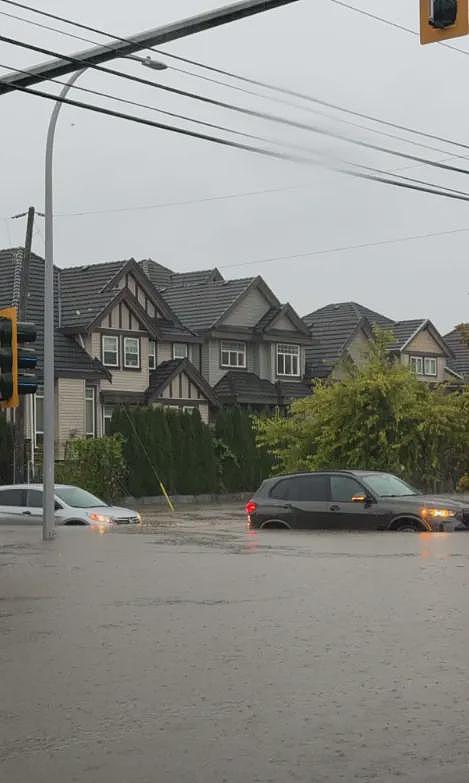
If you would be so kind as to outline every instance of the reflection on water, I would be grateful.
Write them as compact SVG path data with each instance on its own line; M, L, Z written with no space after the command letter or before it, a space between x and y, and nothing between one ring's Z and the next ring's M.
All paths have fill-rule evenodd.
M257 549L257 531L249 529L246 532L247 537L246 546L248 553L255 553Z
M446 543L450 539L450 534L447 532L424 532L419 533L420 553L420 557L423 559L448 559L449 553Z
M102 536L111 531L111 527L110 525L102 524L93 524L89 526L92 532L98 533L98 534Z

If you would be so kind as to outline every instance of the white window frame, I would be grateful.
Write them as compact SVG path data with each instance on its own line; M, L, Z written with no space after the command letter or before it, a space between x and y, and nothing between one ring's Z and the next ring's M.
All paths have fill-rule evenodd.
M103 409L103 435L106 435L106 422L112 420L112 415L113 417L114 410L113 406L104 404ZM109 410L111 414L109 417Z
M96 388L92 386L85 386L85 434L87 438L96 438ZM88 424L87 407L90 402L92 403L92 430L88 430Z
M188 345L184 343L173 343L173 359L184 359L188 358Z
M424 360L422 356L411 356L409 360L409 364L412 371L416 376L424 376Z
M38 448L38 435L43 439L44 435L44 430L37 430L37 404L38 400L42 400L42 421L44 425L44 388L39 386L34 396L34 439L35 447Z
M424 372L425 376L432 377L438 377L438 365L436 357L424 357ZM434 367L434 371L429 371L428 366L430 365Z
M119 368L119 345L120 341L118 336L114 335L102 335L102 361L104 366L108 367ZM105 353L115 353L116 359L115 363L107 362L105 358ZM105 348L105 344L106 340L112 340L115 346L115 350L111 349L109 350Z
M156 369L157 365L156 360L156 352L157 348L156 345L156 341L150 339L149 344L149 369L152 370Z
M139 370L141 368L140 359L140 339L137 337L126 336L123 340L123 364L125 369ZM131 352L130 356L137 356L137 364L128 364L127 359L127 345L129 341L135 342L137 346L137 353Z
M301 356L300 345L280 343L276 347L276 360L277 376L282 377L292 377L299 378L301 374ZM288 367L289 361L290 359L290 367ZM296 370L295 367L295 359L296 361Z
M182 410L183 410L184 413L193 413L195 409L196 406L183 406Z
M220 359L221 367L225 368L246 369L247 363L246 365L247 354L246 343L234 341L222 341L220 344Z

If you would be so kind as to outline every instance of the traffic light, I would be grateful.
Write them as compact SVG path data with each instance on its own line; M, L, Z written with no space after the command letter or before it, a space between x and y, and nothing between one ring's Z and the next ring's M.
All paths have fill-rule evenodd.
M422 44L432 43L469 34L469 0L420 0L420 27Z
M34 394L37 389L37 383L34 375L22 375L21 370L33 371L37 364L37 357L34 349L24 348L22 344L35 342L37 336L35 326L27 323L17 322L17 313L16 308L8 308L0 311L0 408L18 408L20 395Z

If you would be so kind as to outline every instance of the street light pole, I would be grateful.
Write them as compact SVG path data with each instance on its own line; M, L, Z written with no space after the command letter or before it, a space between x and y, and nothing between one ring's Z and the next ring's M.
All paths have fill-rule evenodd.
M45 253L44 276L44 397L43 478L43 541L49 541L55 537L55 490L54 486L55 470L55 384L54 361L54 329L55 325L54 308L54 246L53 223L53 158L56 124L63 104L57 101L51 115L47 138L45 164ZM86 68L74 73L62 90L59 97L63 99Z
M56 125L63 103L57 101L52 112L48 129L45 162L45 253L44 276L44 424L43 451L43 541L49 541L55 538L55 384L54 359L54 332L55 328L54 305L54 234L53 211L53 159ZM65 98L76 81L87 69L83 68L72 75L58 97ZM163 63L146 58L133 57L148 67L164 71L168 67Z

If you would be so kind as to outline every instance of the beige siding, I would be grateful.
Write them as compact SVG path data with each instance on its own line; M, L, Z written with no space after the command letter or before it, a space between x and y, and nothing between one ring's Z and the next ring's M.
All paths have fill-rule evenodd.
M173 358L172 351L172 344L168 342L158 342L157 347L157 363L160 364Z
M425 353L436 354L442 354L442 350L439 344L434 339L428 330L426 329L420 332L406 347L405 351L411 353L417 353L422 352L423 356Z
M101 388L105 390L139 392L146 391L149 384L149 367L148 363L149 347L149 338L141 336L140 341L140 354L141 370L118 369L108 368L112 374L112 383L105 379L102 380ZM93 335L93 345L95 350L98 351L92 355L100 357L101 353L101 336L97 333Z
M56 439L58 447L58 454L59 458L63 458L65 443L73 437L83 437L85 434L85 381L82 379L73 379L59 378L57 382L56 397Z
M271 345L267 343L268 344L259 344L259 377L263 379L272 380L272 364L271 349Z
M289 331L297 331L297 328L288 317L284 314L283 314L272 323L272 328L280 330Z
M347 351L354 364L359 366L366 362L369 355L370 345L369 339L365 333L360 330L355 336L348 347Z
M224 324L229 325L243 326L245 327L254 326L270 308L270 305L262 293L256 288L252 287L248 292L238 303L230 313L223 321Z

